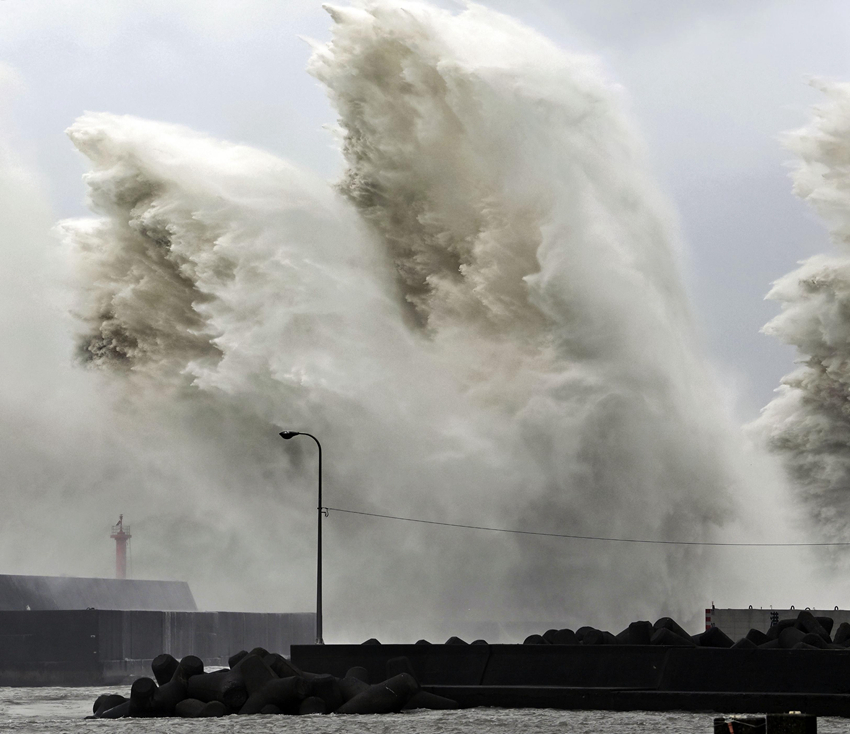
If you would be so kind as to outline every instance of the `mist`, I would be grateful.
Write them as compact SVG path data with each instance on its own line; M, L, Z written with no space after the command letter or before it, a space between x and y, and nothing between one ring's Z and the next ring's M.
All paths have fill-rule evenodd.
M346 171L333 183L275 155L170 124L103 112L83 114L67 131L89 170L83 181L91 216L63 221L53 229L37 185L4 166L2 212L20 261L4 280L4 304L31 309L32 317L1 322L10 349L3 363L6 461L16 467L14 487L2 542L15 572L110 574L95 519L121 511L132 527L135 577L187 579L202 609L303 611L313 607L316 455L310 439L280 440L282 428L315 433L325 449L325 505L364 512L553 533L684 541L795 539L784 515L785 484L771 459L751 448L726 413L726 397L703 350L682 284L681 245L674 213L657 188L619 89L592 58L570 54L508 17L475 5L455 14L425 4L381 2L331 9L333 40L315 44L308 70L324 87L339 118L331 131ZM771 571L772 558L690 547L583 542L419 525L334 512L324 521L326 640L439 638L472 630L505 642L551 626L621 627L634 619L671 615L692 626L717 589L736 601L797 572L794 559ZM51 340L30 360L20 354L36 327ZM15 390L35 368L46 372L38 396ZM39 284L16 276L17 271L50 274Z
M0 518L0 546L5 568L14 573L50 573L61 567L63 573L110 574L109 560L103 563L95 545L105 529L90 521L100 512L102 494L91 495L88 491L109 484L109 468L99 447L106 415L96 396L93 374L87 374L73 366L72 320L68 313L73 293L63 279L68 264L50 234L53 220L43 182L14 147L15 139L0 124L0 230L4 257L0 270L0 386L1 431L0 460L5 509ZM7 96L14 92L0 75L0 94Z
M850 201L848 197L850 146L850 84L815 80L812 85L824 93L825 100L814 109L811 122L804 127L783 136L784 145L796 155L792 175L794 193L810 205L828 230L835 252L808 257L798 268L776 281L767 298L779 302L782 312L765 326L764 332L796 348L798 367L783 379L775 397L752 427L782 459L793 482L796 499L805 519L801 521L821 539L846 541L848 524L847 509L850 504L850 429L847 388L850 383L850 309ZM830 560L846 565L843 554Z

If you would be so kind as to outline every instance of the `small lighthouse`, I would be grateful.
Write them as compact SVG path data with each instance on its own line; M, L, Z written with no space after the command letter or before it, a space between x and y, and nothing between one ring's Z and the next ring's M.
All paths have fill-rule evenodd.
M125 527L123 524L123 514L120 514L118 523L112 527L112 533L110 537L116 541L116 578L121 579L125 579L127 570L127 546L131 537L129 526Z

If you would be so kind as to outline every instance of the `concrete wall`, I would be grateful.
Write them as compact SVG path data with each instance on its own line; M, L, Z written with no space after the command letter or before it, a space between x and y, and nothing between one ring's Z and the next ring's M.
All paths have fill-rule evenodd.
M654 646L495 645L358 645L292 646L292 661L304 670L341 676L352 666L365 666L372 681L385 680L387 660L401 656L408 658L420 683L425 686L537 687L624 689L655 691L765 693L846 694L850 691L850 650L805 650L689 648Z
M195 611L197 607L187 582L126 579L0 575L0 611L48 610L78 610L90 609Z
M288 654L290 645L311 643L315 638L315 613L270 614L227 612L171 612L104 610L27 611L0 611L0 685L93 685L129 682L136 677L150 674L150 661L165 651L178 658L191 654L199 656L208 665L226 665L228 656L240 650L261 646L273 652Z
M755 629L766 633L770 626L783 619L795 619L801 610L795 609L706 609L706 627L713 626L718 627L734 641L746 636L750 629ZM833 632L842 622L850 622L850 611L844 610L810 610L814 616L828 617L833 619L834 623Z
M311 613L280 614L223 612L137 612L99 611L98 616L98 655L101 660L150 659L163 652L168 652L178 658L191 654L197 655L208 664L225 664L229 656L240 650L261 646L271 651L287 655L291 644L305 644L315 641L315 615Z

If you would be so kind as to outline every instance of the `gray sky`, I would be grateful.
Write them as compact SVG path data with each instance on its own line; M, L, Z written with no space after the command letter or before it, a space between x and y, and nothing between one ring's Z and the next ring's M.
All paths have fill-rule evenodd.
M791 193L779 133L802 125L820 94L805 84L808 75L850 80L850 5L839 0L688 3L671 0L581 0L491 0L484 4L518 17L571 50L597 54L612 79L621 84L662 189L670 196L680 217L686 248L686 278L709 351L731 388L741 421L752 419L791 365L792 353L758 332L776 310L776 305L762 301L770 283L807 255L828 248L823 228ZM56 218L83 214L82 162L62 132L84 110L109 111L180 123L221 137L262 147L334 179L341 161L324 126L335 119L319 85L303 71L310 47L299 36L327 39L330 20L317 1L123 0L119 3L96 3L90 0L4 0L0 6L0 61L7 66L0 77L0 125L27 164L39 174Z
M63 132L85 110L127 114L181 124L223 138L263 148L334 180L341 171L341 158L327 129L336 119L320 85L303 71L311 49L299 36L328 40L331 22L317 0L125 0L0 0L0 338L5 346L0 352L0 464L20 464L26 513L0 522L0 556L13 572L43 572L47 566L27 566L27 543L40 540L31 530L46 506L63 501L61 523L49 521L51 531L90 545L104 542L100 500L123 475L148 468L146 457L101 456L87 448L106 444L100 432L108 432L98 401L86 398L97 387L71 364L66 300L45 295L44 283L56 274L50 252L59 247L42 233L60 218L84 215L83 161ZM793 195L778 135L806 123L821 94L806 84L807 75L850 80L850 5L843 0L714 2L595 0L490 0L484 4L519 18L569 50L596 55L610 78L622 86L623 99L643 137L652 170L678 213L685 249L685 276L709 355L723 375L740 422L753 420L792 365L793 352L758 332L778 309L763 299L772 281L794 268L796 261L830 247L823 226ZM49 567L76 573L108 573L109 556L98 549L72 561L58 541ZM39 185L29 189L3 173L10 147ZM87 446L69 463L62 414L75 414L74 430L84 434L74 446ZM42 468L53 464L68 481L57 489L56 474ZM77 491L86 486L103 489L100 493Z

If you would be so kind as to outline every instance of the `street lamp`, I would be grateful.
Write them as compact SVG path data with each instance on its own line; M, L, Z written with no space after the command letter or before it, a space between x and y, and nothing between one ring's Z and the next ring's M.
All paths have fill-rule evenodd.
M321 445L317 438L311 434L305 432L283 431L279 434L285 441L300 435L308 436L314 440L318 447L318 507L317 564L317 601L316 624L316 644L323 645L322 624L322 515L327 516L328 510L322 506L322 450Z

